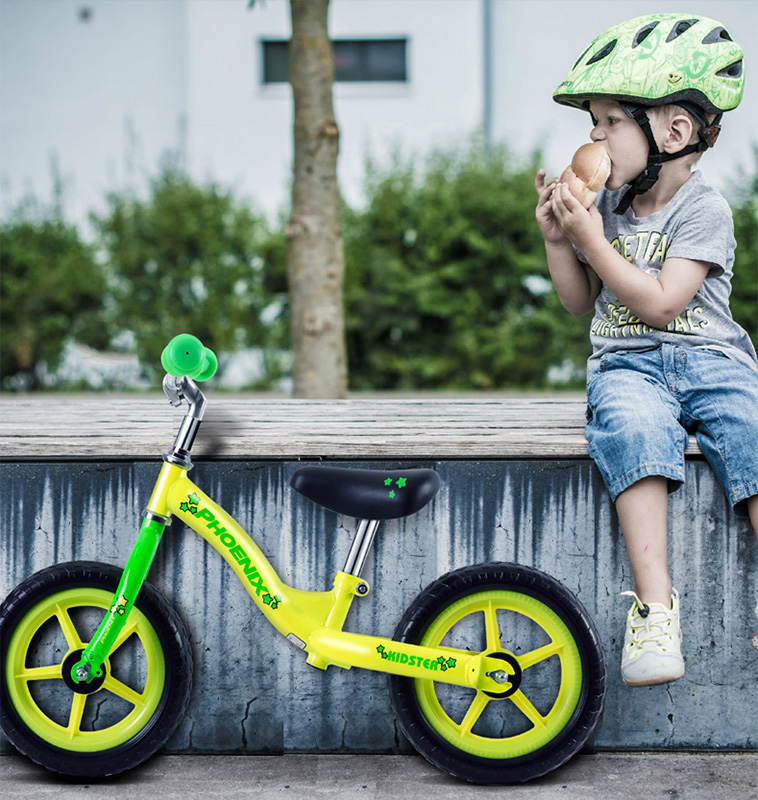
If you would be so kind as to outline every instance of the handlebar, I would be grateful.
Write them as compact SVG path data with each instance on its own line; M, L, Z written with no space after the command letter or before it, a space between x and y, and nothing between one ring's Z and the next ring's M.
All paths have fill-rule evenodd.
M218 364L217 358L213 351L203 346L202 342L195 336L184 333L173 337L163 351L161 357L161 363L166 372L176 377L188 377L197 381L204 381L209 379L215 374Z

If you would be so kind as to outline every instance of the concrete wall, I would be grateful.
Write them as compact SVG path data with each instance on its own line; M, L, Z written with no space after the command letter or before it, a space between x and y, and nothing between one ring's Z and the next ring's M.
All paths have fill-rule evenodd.
M609 660L609 685L605 713L593 743L600 748L758 748L758 731L753 706L758 654L751 646L758 575L757 549L748 524L733 517L705 462L689 459L686 486L671 497L671 564L682 599L687 675L667 688L625 689L618 674L627 601L617 593L632 586L617 522L595 468L588 459L436 462L444 486L431 505L412 518L384 523L365 576L373 587L368 599L356 600L347 628L388 636L415 595L442 572L481 560L515 560L551 572L577 594L596 619ZM167 530L150 578L176 604L190 632L195 660L195 686L187 716L167 747L172 752L395 752L409 749L392 722L384 675L354 670L320 672L305 665L303 655L267 626L219 555L183 526L176 524ZM60 463L1 464L0 597L34 570L68 559L94 559L123 565L157 471L158 462ZM192 479L228 509L260 544L287 582L308 589L327 589L347 554L353 521L322 510L288 489L288 479L301 462L227 462L197 464ZM397 467L398 463L364 463L365 467ZM0 753L11 750L2 740Z

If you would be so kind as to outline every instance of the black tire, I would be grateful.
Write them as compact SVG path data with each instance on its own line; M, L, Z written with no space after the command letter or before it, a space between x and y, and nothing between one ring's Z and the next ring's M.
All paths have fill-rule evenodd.
M119 584L122 569L96 562L72 562L41 570L18 585L0 606L0 651L2 655L0 683L0 726L11 743L22 753L48 769L70 776L93 778L115 774L136 766L157 751L170 737L185 714L191 689L193 665L186 629L174 609L156 589L145 582L120 640L108 658L102 684L88 695L77 692L63 679L65 662L72 666L83 646L90 641Z
M493 563L470 566L444 575L425 589L411 604L396 629L395 640L432 646L446 646L486 653L500 652L499 658L521 666L508 668L514 676L501 695L451 685L391 675L388 679L390 699L399 726L412 745L435 766L459 778L478 784L515 784L537 778L559 767L580 750L596 727L602 711L606 682L605 658L594 622L576 597L557 580L538 570L511 563Z

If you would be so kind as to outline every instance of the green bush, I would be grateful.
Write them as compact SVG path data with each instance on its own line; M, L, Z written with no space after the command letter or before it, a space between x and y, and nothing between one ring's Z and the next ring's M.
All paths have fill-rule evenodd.
M4 386L34 390L43 388L43 374L55 371L59 365L66 341L72 338L94 347L105 347L110 336L102 314L106 286L104 276L91 247L82 241L76 228L67 224L55 213L35 211L27 205L0 227L0 316L2 320L2 336L0 340L0 383Z
M367 205L363 210L344 209L343 227L346 255L346 319L351 389L463 389L583 387L582 375L590 348L588 337L590 317L573 317L563 309L549 279L543 243L534 220L534 176L541 160L538 153L524 163L516 163L504 147L488 153L475 142L467 148L438 152L418 162L397 158L387 170L369 168L366 186ZM752 170L744 170L732 205L737 243L731 301L733 316L758 344L758 145Z
M553 386L580 387L589 350L589 317L576 318L564 311L550 282L543 245L534 217L534 178L540 155L517 163L504 147L487 152L476 140L469 146L436 153L419 160L397 158L383 170L368 164L365 206L359 209L343 205L342 226L346 265L345 304L350 386L354 390L548 388ZM98 240L90 247L58 211L32 213L28 207L0 227L0 382L40 389L42 373L56 369L67 338L102 349L121 331L133 332L141 363L157 370L162 347L173 333L192 331L223 356L251 346L263 350L266 374L257 387L269 386L283 374L279 353L289 347L285 217L273 228L231 192L213 184L197 185L179 168L167 161L143 199L128 193L109 194L107 212L92 219ZM753 171L745 170L732 203L737 244L731 304L734 317L758 342L758 146Z
M734 318L750 335L754 344L758 347L758 143L753 148L753 158L754 162L752 172L745 170L738 186L737 199L732 205L737 245L730 301L730 307Z
M581 370L589 352L587 337L588 320L571 317L563 309L551 285L543 245L534 217L534 181L539 155L525 163L515 163L504 148L488 153L477 142L462 152L436 152L420 166L398 159L387 171L368 170L366 210L345 210L343 228L346 253L346 320L351 388L358 389L485 389L548 386L549 368L568 362Z
M230 354L252 345L263 348L273 366L272 350L286 338L285 323L274 305L275 297L267 288L265 254L277 237L268 231L264 219L254 214L249 206L215 184L196 185L183 170L167 162L158 177L152 181L146 200L127 194L109 194L107 214L92 218L109 267L112 299L116 318L121 329L133 332L140 361L149 368L159 368L161 350L171 336L184 331L193 333L220 354ZM222 374L226 363L222 357L218 368Z

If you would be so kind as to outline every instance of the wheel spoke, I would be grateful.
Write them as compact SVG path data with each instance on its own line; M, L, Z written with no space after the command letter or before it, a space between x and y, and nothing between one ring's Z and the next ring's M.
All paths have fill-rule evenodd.
M559 653L563 650L564 645L559 643L551 642L549 644L529 652L517 658L520 668L524 670Z
M57 603L55 613L58 620L70 650L75 650L83 648L84 644L81 639L66 609Z
M536 728L546 728L545 720L539 712L523 693L520 689L509 698L516 706L529 720Z
M500 636L497 618L497 607L490 601L486 610L484 609L486 638L486 647L488 652L491 652L502 649L501 645Z
M62 679L62 664L57 664L43 667L25 668L19 673L17 673L16 678L25 681L43 680L52 679Z
M135 631L138 626L139 621L135 619L131 619L125 626L119 634L111 650L109 655L112 655Z
M81 733L81 725L88 695L76 693L74 693L69 719L68 725L66 729L69 739L72 740Z
M125 700L134 706L140 708L144 707L145 703L145 698L143 694L140 694L122 682L109 675L103 683L103 687L115 695Z
M491 699L482 692L477 692L475 697L464 718L458 727L461 736L465 736L469 734Z

